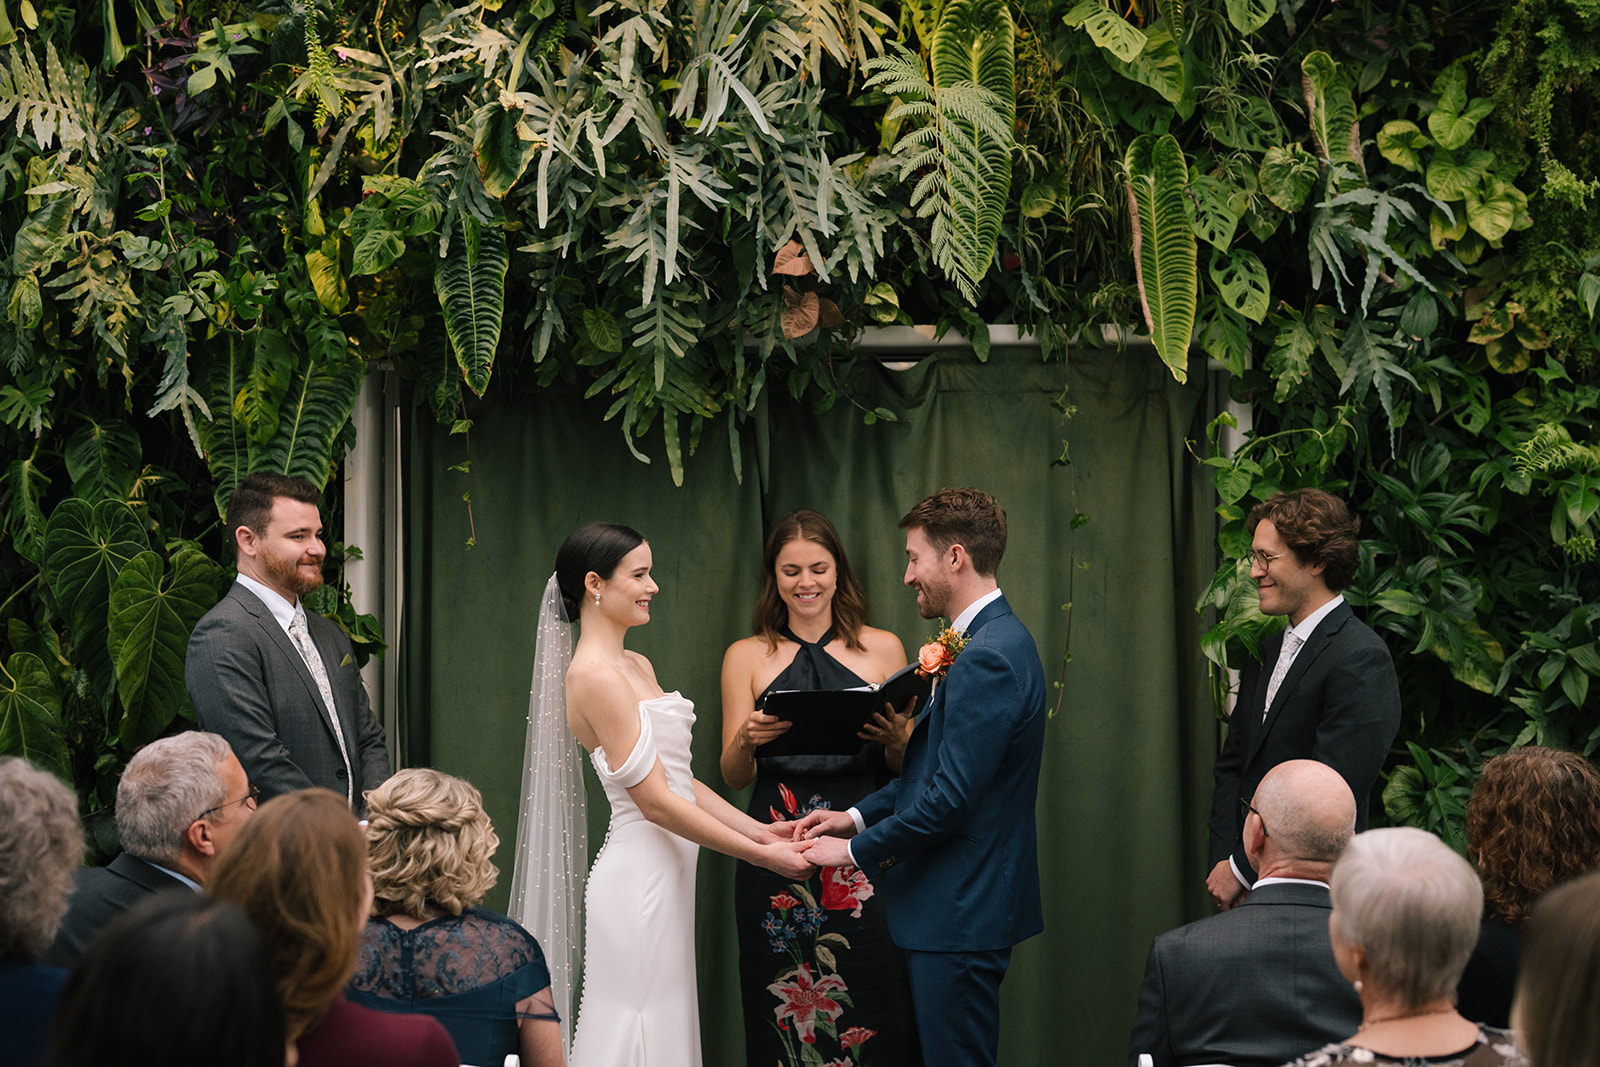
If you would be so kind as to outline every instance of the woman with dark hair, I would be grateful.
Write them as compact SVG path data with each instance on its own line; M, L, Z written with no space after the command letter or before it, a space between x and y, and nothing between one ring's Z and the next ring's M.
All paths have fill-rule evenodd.
M817 511L802 509L783 516L770 531L764 547L762 581L751 635L728 647L722 666L723 727L722 774L731 788L755 784L748 811L757 819L797 820L818 807L844 811L886 782L899 767L911 717L880 714L862 735L863 747L854 755L795 755L757 758L756 747L780 736L790 725L760 711L771 691L849 689L883 681L906 662L903 646L894 634L865 625L866 601L832 523ZM853 1045L872 1033L872 1063L897 1064L919 1060L904 955L890 937L882 904L866 874L852 867L828 868L797 882L740 862L736 870L735 901L748 1064L801 1063L800 1035L782 1011L805 985L847 995L819 1017L824 1027L812 1030L807 1059L848 1058Z
M1527 1052L1529 1067L1592 1067L1600 1062L1600 903L1600 873L1592 873L1552 889L1533 908L1524 933L1520 975L1512 1014L1513 1024Z
M373 888L368 869L366 840L344 797L326 789L314 788L282 795L266 802L242 828L215 867L205 887L214 898L235 904L253 921L264 942L283 1008L287 1035L297 1043L300 1067L456 1067L461 1063L447 1033L436 1019L420 1015L390 1015L352 1004L341 994L356 965L361 931L372 908Z
M539 847L529 825L562 815L571 806L549 790L541 754L554 750L561 720L587 752L611 805L608 836L589 873L586 895L584 991L570 1058L575 1067L637 1067L654 1063L692 1067L700 1062L693 901L697 846L705 846L799 880L813 869L802 856L810 843L794 842L733 807L693 777L689 759L694 705L677 692L664 692L648 659L623 646L628 630L648 622L655 593L650 545L635 531L615 524L593 523L574 532L562 545L541 606L529 730L530 771L526 779L514 900L537 903L563 880L563 872L539 868L546 856L574 864L581 851ZM528 926L559 957L571 933L549 936L537 923ZM543 841L570 841L570 824ZM570 646L570 621L580 624L576 648ZM570 784L570 767L553 779Z
M1477 868L1484 884L1485 910L1478 941L1458 988L1458 1008L1469 1018L1495 1026L1507 1026L1517 978L1520 935L1536 900L1553 886L1600 867L1600 771L1576 753L1539 746L1524 746L1486 761L1467 807L1467 854Z
M110 1063L159 1064L163 1067L283 1067L287 1051L283 1012L261 938L250 920L236 906L178 889L150 896L116 918L96 937L74 967L62 996L46 1067L100 1067Z
M553 1008L549 972L536 939L510 919L477 906L499 877L492 860L499 843L478 790L463 779L428 768L403 769L366 794L367 834L375 897L373 918L365 925L359 962L348 992L353 1002L382 1011L423 1013L437 1018L447 1028L464 1063L499 1066L511 1054L519 1054L522 1067L559 1067L563 1063L560 1025Z

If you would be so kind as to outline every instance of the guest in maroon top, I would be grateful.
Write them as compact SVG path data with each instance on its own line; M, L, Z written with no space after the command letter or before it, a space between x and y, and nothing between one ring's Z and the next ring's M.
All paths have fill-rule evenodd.
M297 1042L300 1067L456 1067L460 1061L448 1034L436 1020L425 1016L382 1014L347 1002L340 993L354 971L361 932L374 902L365 839L344 798L328 790L310 789L280 796L264 804L244 828L217 865L207 889L216 897L239 905L261 930L277 980L289 1035Z

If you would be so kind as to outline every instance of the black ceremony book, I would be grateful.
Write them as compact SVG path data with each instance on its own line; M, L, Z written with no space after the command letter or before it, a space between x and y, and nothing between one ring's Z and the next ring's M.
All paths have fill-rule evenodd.
M916 673L915 664L910 664L896 672L877 687L834 690L781 690L768 693L763 712L793 723L782 735L756 749L756 757L829 754L850 755L860 751L864 743L857 734L887 703L898 711L913 697L917 698L915 713L921 713L931 692L933 679Z

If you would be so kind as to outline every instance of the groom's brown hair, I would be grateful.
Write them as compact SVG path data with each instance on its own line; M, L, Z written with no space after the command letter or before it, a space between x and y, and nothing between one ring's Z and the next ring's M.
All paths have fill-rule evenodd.
M899 522L900 529L920 529L930 544L941 553L956 544L962 545L980 576L993 578L1002 559L1007 539L1006 513L992 496L974 488L942 488L912 508Z

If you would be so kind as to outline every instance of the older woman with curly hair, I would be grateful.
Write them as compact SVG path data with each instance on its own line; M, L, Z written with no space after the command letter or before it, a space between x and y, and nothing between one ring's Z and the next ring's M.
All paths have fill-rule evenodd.
M543 952L534 937L510 919L476 906L498 878L492 859L499 840L484 809L480 792L465 780L431 769L405 769L366 794L369 850L375 893L374 916L363 932L361 957L348 993L354 1001L377 1010L429 1013L448 1028L465 1064L501 1064L508 1054L518 1054L524 1067L558 1067L563 1061L561 1032Z
M1476 866L1484 884L1485 912L1479 938L1458 990L1458 1007L1467 1018L1506 1027L1517 976L1520 933L1536 900L1554 886L1600 867L1600 771L1576 753L1529 745L1486 761L1467 808L1468 856Z
M265 803L243 827L215 867L206 888L214 898L236 904L256 926L262 937L283 1005L287 1036L296 1043L300 1067L457 1067L461 1062L444 1027L425 1015L386 1015L349 1002L341 993L356 963L362 929L373 904L366 841L345 797L325 789L313 788L281 795Z
M53 775L17 757L0 757L0 1048L0 1061L27 1067L37 1062L66 977L65 971L38 962L56 934L66 912L75 869L81 864L85 848L74 792Z

